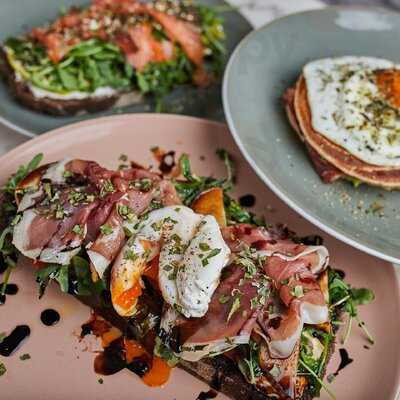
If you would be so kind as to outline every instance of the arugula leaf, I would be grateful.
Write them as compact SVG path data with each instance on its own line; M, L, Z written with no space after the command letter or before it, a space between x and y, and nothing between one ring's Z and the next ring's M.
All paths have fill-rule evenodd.
M351 297L355 305L363 305L367 304L375 299L375 295L374 294L370 289L364 288L352 288L351 290L350 288Z
M39 153L25 166L23 165L18 168L17 172L10 177L3 188L3 190L14 196L16 188L23 179L30 173L38 167L43 158L43 154Z
M10 63L23 77L34 85L45 90L61 94L76 91L93 92L100 87L111 87L117 89L129 89L135 83L132 79L134 74L133 69L127 63L124 56L118 47L110 43L96 39L91 39L78 43L69 51L58 65L54 65L48 57L45 50L41 45L26 38L17 39L13 38L6 41L7 56Z
M155 355L163 359L167 362L170 367L174 367L178 364L180 360L166 344L164 344L160 337L156 337L154 351L154 355Z
M334 340L334 336L317 328L308 325L303 328L300 343L299 370L299 374L312 371L312 375L308 377L309 383L309 388L314 396L319 396L321 388L322 387L331 394L322 380L323 378L323 374L326 363L331 342ZM314 351L314 347L317 343L323 350L320 354Z
M337 309L343 310L348 314L347 325L342 342L344 344L349 336L351 330L353 317L358 322L358 326L363 330L369 342L373 344L374 340L364 322L359 319L357 306L367 304L375 298L374 294L371 290L364 288L352 288L347 284L343 280L337 272L331 268L328 269L328 281L330 301L330 308L333 313Z
M262 375L262 370L259 364L259 346L254 340L250 340L248 345L240 346L239 351L241 351L242 355L239 360L238 365L239 369L248 381L252 384L256 384L256 378Z
M69 265L50 264L45 268L41 269L36 272L36 281L39 285L39 298L41 298L44 294L48 284L50 280L54 280L58 282L62 291L66 293L69 288Z
M80 296L90 296L94 294L98 295L106 289L106 285L104 281L100 280L93 282L89 263L86 259L80 256L74 256L72 259L73 278L76 280L76 286L74 289L74 293Z

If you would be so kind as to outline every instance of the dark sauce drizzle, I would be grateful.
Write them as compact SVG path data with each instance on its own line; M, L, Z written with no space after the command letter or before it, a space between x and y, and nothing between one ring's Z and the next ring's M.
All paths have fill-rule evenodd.
M4 273L7 270L8 266L5 262L1 262L3 263L0 263L0 274Z
M343 279L345 278L345 273L344 271L339 269L335 269L335 271L339 276L342 280Z
M112 375L120 371L126 367L126 363L124 359L124 348L123 343L119 338L110 343L110 345L104 349L101 353L97 355L94 361L94 369L97 374L106 375Z
M18 325L8 336L4 338L0 345L0 355L6 357L7 357L14 353L29 336L30 334L30 330L29 326L25 325Z
M216 398L218 393L215 390L211 389L209 391L205 392L201 392L198 396L196 400L207 400Z
M5 289L5 293L4 294L0 294L0 305L1 305L5 304L7 295L13 295L17 294L18 290L18 286L15 284L7 284ZM4 283L0 283L0 289L2 288L3 284Z
M168 175L172 171L176 164L175 159L175 151L169 151L162 156L159 166L159 170L164 174Z
M353 362L353 359L350 358L346 349L342 348L340 350L339 348L340 358L341 360L339 365L338 368L334 374L336 376L338 375L340 371Z
M45 309L41 314L40 318L43 324L47 326L52 326L57 324L60 320L60 315L56 310L52 309Z
M323 244L323 239L321 236L317 235L311 235L303 237L299 240L305 245L312 246L318 246Z
M239 199L239 204L243 207L252 207L255 205L256 201L256 200L255 196L251 194L246 194L248 195L241 196Z
M19 289L17 285L12 283L8 283L6 287L5 292L6 295L13 295L17 294Z

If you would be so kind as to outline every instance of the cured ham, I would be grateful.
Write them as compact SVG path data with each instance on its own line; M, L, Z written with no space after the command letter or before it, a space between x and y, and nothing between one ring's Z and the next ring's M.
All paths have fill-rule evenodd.
M88 245L88 254L100 277L111 262L115 258L126 239L125 229L133 231L133 223L140 214L147 209L153 199L165 194L165 201L173 201L177 196L170 184L164 183L157 174L137 168L115 171L109 170L92 161L64 159L35 170L21 182L20 192L25 192L18 200L21 219L14 229L13 244L27 257L49 263L69 264L73 256L79 253L84 245Z
M177 355L186 361L197 361L206 356L214 355L228 351L240 344L247 344L261 308L261 303L255 304L254 299L258 298L257 276L251 279L244 279L245 271L241 266L231 265L224 272L224 277L213 295L206 314L200 318L185 318L179 315L172 309L168 309L164 315L161 324L163 328L170 336L180 338L177 347Z
M122 48L125 52L128 62L139 71L142 71L150 62L162 62L170 60L175 57L175 50L171 42L164 40L160 41L155 39L152 26L148 23L141 23L143 24L138 24L129 29L129 38L132 42L134 46L123 46Z
M154 192L143 193L137 190L130 190L115 203L104 225L105 229L97 237L93 244L88 245L88 255L97 273L102 277L105 271L118 254L126 239L124 228L128 228L129 232L133 230L131 225L137 222L137 215L140 215L149 205L154 196Z
M276 326L264 326L269 338L269 349L272 357L279 358L285 358L289 357L301 335L302 328L304 323L319 324L327 321L329 316L327 304L317 281L317 275L328 265L329 257L327 250L324 246L307 246L295 243L287 239L273 239L265 228L257 228L246 225L238 225L224 229L224 236L233 251L240 251L248 246L256 250L258 255L265 259L264 270L267 276L272 279L275 288L279 295L279 299L285 307L276 321Z

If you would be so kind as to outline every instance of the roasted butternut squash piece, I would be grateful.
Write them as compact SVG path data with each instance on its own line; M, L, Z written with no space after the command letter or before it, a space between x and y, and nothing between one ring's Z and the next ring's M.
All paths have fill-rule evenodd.
M196 198L192 204L191 208L197 213L205 215L213 215L216 219L221 228L226 226L226 218L224 205L223 192L222 188L212 188L202 193Z

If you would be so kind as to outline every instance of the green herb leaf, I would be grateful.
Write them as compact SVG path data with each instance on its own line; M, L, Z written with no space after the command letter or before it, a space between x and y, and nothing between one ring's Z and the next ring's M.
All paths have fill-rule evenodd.
M221 252L221 249L217 248L212 250L202 259L202 263L203 267L208 265L209 264L209 260L217 255Z
M5 374L7 370L4 364L0 362L0 376L4 375Z
M23 361L31 359L31 358L30 354L26 353L22 355L18 358L22 361Z
M73 232L78 235L82 235L84 231L83 232L83 228L79 225L75 225L72 229L72 233Z
M235 296L235 297L231 307L230 311L227 318L227 322L229 322L233 315L240 309L241 305L241 297L242 296L239 295Z
M42 297L48 284L50 280L54 280L58 282L60 286L60 288L63 292L67 293L69 288L69 270L68 265L49 264L49 266L40 270L36 272L36 280L39 285L39 298Z
M179 363L180 359L176 357L172 350L165 344L162 341L159 337L156 337L155 345L154 350L154 354L158 357L162 358L163 359L167 362L170 367L174 367Z
M103 235L109 235L113 233L113 229L110 226L106 225L102 225L101 227L100 225L100 230Z
M374 294L371 290L364 288L352 288L351 290L350 288L351 296L355 305L363 305L367 304L375 299L375 295Z
M231 296L224 294L219 297L219 302L222 304L224 304L228 302L231 298Z

